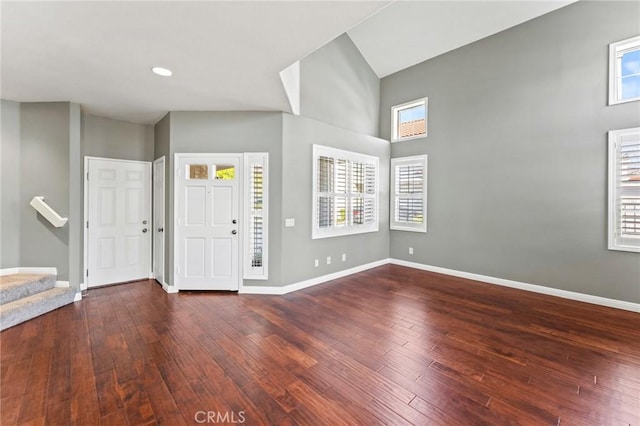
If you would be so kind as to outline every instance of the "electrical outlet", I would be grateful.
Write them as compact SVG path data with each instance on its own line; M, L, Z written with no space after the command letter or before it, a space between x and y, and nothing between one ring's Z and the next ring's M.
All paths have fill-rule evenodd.
M343 253L342 256L342 261L345 262L346 260L346 253Z
M327 261L327 265L331 264L331 256L327 256L326 263Z
M412 255L414 254L413 247L409 247L409 254Z
M314 264L315 267L319 267L319 259L315 259Z

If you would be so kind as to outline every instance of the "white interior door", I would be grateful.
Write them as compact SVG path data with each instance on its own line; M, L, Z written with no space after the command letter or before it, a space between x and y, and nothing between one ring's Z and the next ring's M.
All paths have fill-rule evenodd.
M154 161L153 166L153 270L155 279L163 285L164 283L165 232L164 234L165 222L164 218L165 214L165 158L164 156Z
M87 238L87 283L89 287L148 278L150 273L150 251L151 247L150 216L150 195L151 167L150 163L119 160L89 158L86 163L87 167L87 222L86 226Z
M176 216L176 241L177 259L176 282L180 290L239 290L239 255L240 205L239 192L242 174L241 167L241 155L210 155L190 156L177 155Z

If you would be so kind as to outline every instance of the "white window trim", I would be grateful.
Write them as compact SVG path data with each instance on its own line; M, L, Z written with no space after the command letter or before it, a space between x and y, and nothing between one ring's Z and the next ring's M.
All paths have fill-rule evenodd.
M317 239L374 232L379 231L379 158L374 156L313 144L312 191L312 239ZM318 169L317 164L319 156L323 156L355 162L372 164L375 169L374 198L374 212L375 218L373 224L350 225L339 227L320 228L318 222L318 186L317 177Z
M395 158L391 159L390 176L391 174L390 221L390 229L395 230L427 233L427 197L428 175L428 155L419 155L417 156ZM396 191L396 175L395 170L397 166L404 165L410 165L417 164L422 165L424 171L423 182L423 189L422 196L413 198L422 198L423 202L423 222L420 224L409 224L402 222L395 222L395 201L397 196Z
M268 262L269 258L268 253L269 203L269 178L268 173L269 153L244 153L244 168L245 178L243 204L244 202L244 242L243 265L243 278L250 280L268 280ZM251 208L251 164L260 164L263 168L263 193L262 210L260 213L263 219L263 234L262 263L262 267L255 267L251 265L251 256L249 251L251 246L250 233L251 217L254 213Z
M640 49L640 35L634 37L610 44L609 47L609 105L613 105L618 104L636 101L640 100L640 97L625 99L620 99L621 93L621 71L618 63L623 54L627 53L627 52Z
M392 143L417 139L428 137L428 97L425 97L391 107L391 122L392 126L391 131L391 141ZM402 110L418 106L423 104L425 107L425 133L421 135L417 135L408 137L398 137L398 112Z
M621 145L625 143L633 143L633 141L640 141L640 127L609 131L608 140L608 243L608 249L613 250L636 252L640 252L640 239L635 239L627 238L623 240L619 235L617 231L618 225L617 221L619 205L618 201L620 196L617 173L618 169L618 151Z

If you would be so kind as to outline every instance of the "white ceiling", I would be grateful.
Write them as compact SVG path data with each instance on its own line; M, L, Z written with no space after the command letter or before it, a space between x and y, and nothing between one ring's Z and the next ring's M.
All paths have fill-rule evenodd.
M134 122L154 123L169 110L269 110L286 111L290 108L279 77L280 71L346 31L388 3L382 2L248 2L122 2L1 2L1 95L3 99L19 101L70 101L80 103L86 112ZM151 66L162 66L173 70L173 78L163 78L150 73Z
M206 1L136 2L117 1L67 2L14 2L4 0L0 3L1 23L1 98L16 101L69 101L78 103L89 113L128 121L153 124L168 111L223 111L246 110L291 111L278 72L347 31L376 73L384 76L510 27L564 5L571 1L496 1L427 1L390 3L382 1L316 1L294 2L245 1L225 2ZM173 77L163 78L149 72L152 65L173 69Z
M572 0L538 1L477 1L400 1L389 6L348 32L350 36L377 75L381 78L449 51L499 32L576 1Z

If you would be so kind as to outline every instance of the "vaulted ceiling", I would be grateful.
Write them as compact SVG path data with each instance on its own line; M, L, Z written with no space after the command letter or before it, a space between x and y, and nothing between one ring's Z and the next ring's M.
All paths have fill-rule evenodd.
M278 72L347 31L375 72L381 77L563 6L570 1L462 2L309 1L304 2L239 1L235 2L193 1L158 2L154 1L28 2L1 1L0 5L1 21L1 98L16 101L69 101L78 103L89 113L128 121L153 124L168 111L192 110L196 111L243 110L291 111ZM154 65L172 69L173 77L160 77L149 71Z

